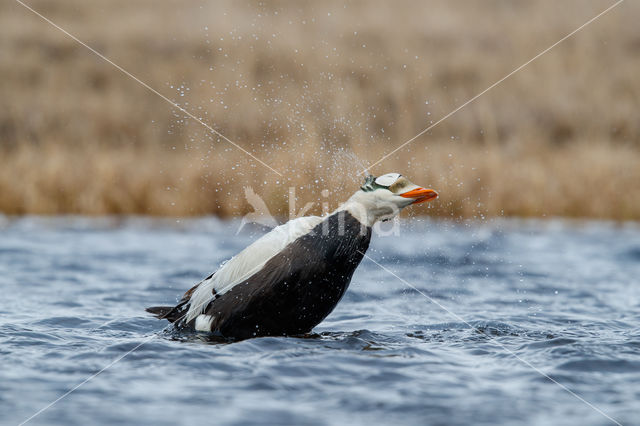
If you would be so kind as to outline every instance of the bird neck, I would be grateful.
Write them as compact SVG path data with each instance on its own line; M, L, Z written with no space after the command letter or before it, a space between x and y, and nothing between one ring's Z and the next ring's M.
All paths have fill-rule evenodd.
M344 203L333 212L347 211L363 225L367 227L371 227L379 220L396 214L400 211L392 208L388 203L381 203L377 198L372 197L371 193L366 193L362 191L358 191L353 195Z

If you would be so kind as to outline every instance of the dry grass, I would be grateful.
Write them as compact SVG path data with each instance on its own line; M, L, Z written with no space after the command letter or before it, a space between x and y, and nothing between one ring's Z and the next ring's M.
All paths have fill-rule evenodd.
M179 1L93 2L69 0L56 2L32 1L34 7L286 175L278 176L201 127L15 3L3 2L0 12L0 211L11 214L44 213L189 215L210 214L232 215L248 210L241 188L251 185L275 212L286 213L288 186L297 187L298 204L323 200L319 190L329 188L334 204L348 196L359 184L361 165L373 162L608 6L606 1L533 2L493 1L256 3ZM640 3L627 2L375 168L374 173L399 171L418 183L438 188L443 196L428 212L461 218L488 215L557 215L640 220L640 37L635 29Z

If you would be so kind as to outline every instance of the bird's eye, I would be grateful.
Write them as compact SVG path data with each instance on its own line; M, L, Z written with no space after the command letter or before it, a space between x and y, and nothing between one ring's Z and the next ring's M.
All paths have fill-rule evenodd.
M398 193L399 192L408 186L410 183L407 179L401 176L401 177L396 180L388 189L390 191L394 193Z

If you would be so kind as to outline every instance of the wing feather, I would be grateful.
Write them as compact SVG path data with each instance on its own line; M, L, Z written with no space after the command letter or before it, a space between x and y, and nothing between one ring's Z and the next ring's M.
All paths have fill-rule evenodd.
M320 216L308 216L290 220L286 223L275 228L257 240L228 261L214 274L202 282L189 294L190 298L189 310L186 317L185 322L189 322L203 312L210 301L228 291L236 285L244 281L260 270L268 260L274 256L290 243L309 232L324 219Z

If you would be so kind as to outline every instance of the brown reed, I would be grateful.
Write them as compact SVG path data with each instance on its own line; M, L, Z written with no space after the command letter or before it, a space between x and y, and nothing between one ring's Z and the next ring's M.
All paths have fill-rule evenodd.
M328 189L332 206L345 199L359 184L361 170L608 6L607 1L521 2L269 2L250 4L235 2L155 1L93 3L76 0L54 2L33 1L35 8L283 173L280 177L224 141L210 135L205 129L17 4L5 1L0 7L0 211L9 214L66 214L235 215L248 211L243 188L250 185L276 214L286 214L289 187L295 187L298 207L315 201L314 213L320 211L321 189ZM627 2L371 170L374 174L395 171L439 190L442 197L422 212L446 217L521 216L559 216L640 219L640 45L634 17L640 13L640 4Z

